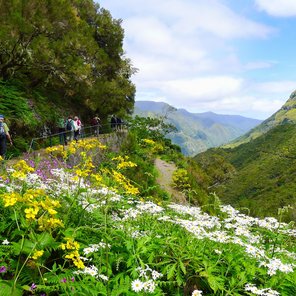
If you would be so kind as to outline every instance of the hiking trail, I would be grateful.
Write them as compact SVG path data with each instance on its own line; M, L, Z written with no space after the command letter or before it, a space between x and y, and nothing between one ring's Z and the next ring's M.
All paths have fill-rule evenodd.
M157 180L156 180L160 187L167 192L168 192L171 197L173 202L184 204L187 203L185 194L174 188L173 188L172 184L172 180L173 172L178 169L177 168L175 164L171 162L167 162L158 158L156 158L154 164L159 174Z

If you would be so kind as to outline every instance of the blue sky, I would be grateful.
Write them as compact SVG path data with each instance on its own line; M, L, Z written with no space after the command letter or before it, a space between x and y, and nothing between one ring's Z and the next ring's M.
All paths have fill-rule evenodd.
M136 100L149 100L165 102L177 108L183 108L195 113L210 111L222 114L236 114L254 118L265 119L274 113L284 104L296 87L296 0L144 0L103 0L97 2L103 7L109 10L114 18L122 19L122 25L125 31L124 47L126 54L138 71L132 79L137 88Z

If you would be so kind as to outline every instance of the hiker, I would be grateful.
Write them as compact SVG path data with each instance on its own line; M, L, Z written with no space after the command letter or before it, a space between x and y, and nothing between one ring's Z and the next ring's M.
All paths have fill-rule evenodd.
M100 122L100 118L98 116L94 116L96 117L93 117L91 121L91 125L93 130L93 134L96 136L97 135L99 135Z
M116 126L117 130L121 130L122 128L122 126L123 122L121 118L117 117L116 118Z
M69 116L66 123L66 129L67 137L67 141L72 141L74 136L74 122L72 118L72 116Z
M58 121L58 129L59 137L59 141L61 145L67 145L66 127L66 120L64 118L60 118Z
M82 125L80 120L77 115L76 117L75 115L73 123L74 127L74 138L77 143L78 139L78 138L80 134Z
M113 115L111 117L111 126L112 130L115 130L116 129L117 121L116 117Z
M9 131L9 129L7 125L4 121L4 116L2 115L0 115L0 156L3 158L5 158L5 154L6 154L7 147L6 142L7 144L7 138L12 146L12 140Z

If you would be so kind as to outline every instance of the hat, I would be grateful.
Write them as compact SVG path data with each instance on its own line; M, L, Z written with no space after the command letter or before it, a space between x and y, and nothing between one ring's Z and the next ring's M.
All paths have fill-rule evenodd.
M0 119L4 119L4 115L0 114Z

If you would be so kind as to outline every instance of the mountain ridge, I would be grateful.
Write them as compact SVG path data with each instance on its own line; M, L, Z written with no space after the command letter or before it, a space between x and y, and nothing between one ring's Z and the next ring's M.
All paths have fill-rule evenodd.
M282 107L268 118L263 121L258 125L245 134L231 142L230 144L225 146L232 148L248 142L256 138L272 129L274 127L281 124L289 122L296 122L296 91L291 93L289 98Z
M169 137L173 143L179 145L185 155L192 156L209 148L219 146L231 141L240 136L255 126L262 122L261 120L249 118L238 115L229 115L217 114L213 112L192 113L183 108L178 109L164 102L146 101L135 101L134 115L146 117L160 117L167 118L167 121L175 126L178 130L178 131L169 135Z

